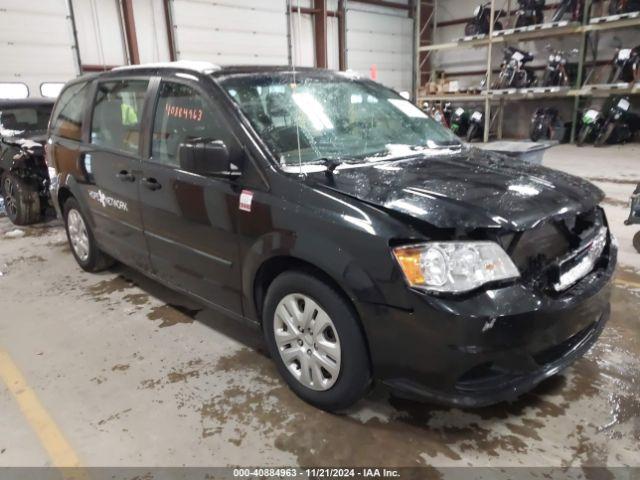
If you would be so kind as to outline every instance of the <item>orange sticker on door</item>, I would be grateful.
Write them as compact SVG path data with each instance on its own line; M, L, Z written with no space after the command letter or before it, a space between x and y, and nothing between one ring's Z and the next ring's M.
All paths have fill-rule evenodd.
M165 108L165 112L167 116L181 119L191 120L197 122L201 122L203 118L204 114L203 110L200 108L192 108L177 106L169 104L166 104Z
M253 192L249 190L242 190L239 201L239 210L249 212L251 212L252 206Z

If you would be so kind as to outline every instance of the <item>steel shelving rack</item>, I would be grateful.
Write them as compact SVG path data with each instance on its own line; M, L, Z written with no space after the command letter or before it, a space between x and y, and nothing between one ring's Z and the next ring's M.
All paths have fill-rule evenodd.
M606 97L613 94L620 95L634 95L640 93L640 82L633 84L586 84L584 74L587 61L589 35L606 30L626 28L640 27L640 12L608 16L590 17L596 0L585 0L584 14L581 22L562 21L519 28L509 28L498 31L493 30L497 0L491 0L490 22L491 28L489 34L464 37L443 43L436 43L438 28L438 5L443 0L415 0L413 4L415 21L414 98L419 106L423 101L484 102L485 116L484 143L488 141L492 128L496 123L497 138L502 138L502 123L504 104L511 101L550 98L573 98L571 143L575 138L578 113L582 101L587 98ZM520 89L494 90L490 88L493 82L492 62L493 46L519 41L526 41L566 35L579 36L578 61L577 78L575 84L569 87L543 87ZM470 93L443 93L436 95L419 95L425 66L432 52L450 50L457 48L486 48L486 58L487 74L486 89ZM429 75L430 80L436 78L436 66L432 65ZM510 16L512 0L507 0L507 11ZM596 52L594 48L592 63L597 64ZM429 12L424 20L422 16L424 8ZM426 34L432 38L424 43Z

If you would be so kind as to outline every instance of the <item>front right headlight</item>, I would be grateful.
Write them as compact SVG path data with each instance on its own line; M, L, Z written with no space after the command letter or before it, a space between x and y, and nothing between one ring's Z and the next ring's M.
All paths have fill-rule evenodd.
M472 290L490 282L517 278L521 275L506 252L496 243L487 241L452 241L450 242L431 242L415 245L397 247L393 249L393 253L401 268L408 284L412 287L435 292L461 293Z

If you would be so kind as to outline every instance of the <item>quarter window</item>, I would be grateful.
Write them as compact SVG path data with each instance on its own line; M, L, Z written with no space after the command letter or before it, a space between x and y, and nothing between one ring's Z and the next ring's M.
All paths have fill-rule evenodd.
M99 83L92 116L91 139L92 144L134 154L138 152L140 141L140 124L148 82L144 80L124 80Z
M179 166L179 161L177 155L179 145L191 139L200 138L207 140L217 140L221 138L221 133L213 114L207 102L192 88L187 85L169 82L162 82L155 114L153 133L152 158L155 162L173 166Z
M82 121L86 99L87 83L77 83L71 85L63 91L59 98L52 116L51 127L51 133L60 137L81 141Z

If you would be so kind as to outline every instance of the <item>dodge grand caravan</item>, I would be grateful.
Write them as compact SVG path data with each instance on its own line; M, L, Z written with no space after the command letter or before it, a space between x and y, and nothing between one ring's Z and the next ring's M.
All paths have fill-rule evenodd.
M217 310L259 326L282 377L299 397L323 409L340 411L358 400L376 379L402 394L465 407L480 406L515 398L578 359L594 344L608 319L610 286L617 250L600 203L604 194L591 184L573 176L470 149L396 93L376 83L347 73L270 67L217 67L208 63L177 63L127 67L70 82L61 94L53 111L47 147L53 198L65 224L73 255L83 270L99 271L117 260Z

